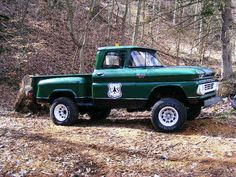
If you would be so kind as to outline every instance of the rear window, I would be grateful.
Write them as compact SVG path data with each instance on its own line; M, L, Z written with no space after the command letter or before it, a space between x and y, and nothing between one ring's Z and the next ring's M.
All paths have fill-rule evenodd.
M103 67L104 69L108 68L106 69L113 68L123 68L124 62L124 54L119 52L108 52L105 56L103 63Z

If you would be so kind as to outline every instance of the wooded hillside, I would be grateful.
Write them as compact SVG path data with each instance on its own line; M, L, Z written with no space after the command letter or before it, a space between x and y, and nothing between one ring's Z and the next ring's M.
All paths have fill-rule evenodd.
M234 60L235 39L234 38L235 31L234 24L234 2L219 0L215 1L193 0L189 1L169 0L164 1L160 0L140 0L136 1L128 0L119 1L113 0L109 1L95 0L90 1L70 0L25 1L3 0L0 7L1 23L0 29L1 45L1 77L12 80L20 81L23 75L28 74L74 73L92 71L94 65L96 48L101 46L112 45L119 43L125 45L141 45L156 48L159 52L160 57L165 64L177 64L206 65L215 68L222 68L222 77L229 78L232 74L232 64Z

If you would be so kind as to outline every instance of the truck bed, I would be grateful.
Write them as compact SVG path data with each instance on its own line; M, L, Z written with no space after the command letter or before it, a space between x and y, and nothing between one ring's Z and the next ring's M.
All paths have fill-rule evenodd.
M60 78L68 78L67 82L69 82L69 80L73 80L79 78L81 78L78 83L78 88L75 88L75 83L73 83L74 85L74 90L80 90L80 92L78 91L78 93L84 94L83 95L83 97L91 97L91 92L92 78L92 74L62 74L60 75L45 75L31 76L31 86L34 93L33 92L33 97L35 98L37 97L38 87L37 87L40 81L53 79ZM66 87L68 86L65 85L63 86L61 86L61 88ZM70 85L68 85L69 90L70 89ZM80 96L82 95L78 95L76 96ZM70 78L72 79L69 79ZM84 92L81 92L82 91Z

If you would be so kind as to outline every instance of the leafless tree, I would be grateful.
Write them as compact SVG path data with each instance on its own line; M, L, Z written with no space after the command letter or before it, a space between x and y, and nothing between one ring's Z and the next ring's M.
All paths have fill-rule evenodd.
M122 18L121 31L121 44L124 45L125 43L125 26L128 10L129 0L126 0L125 3L125 10L124 14Z
M132 45L136 44L138 35L140 21L140 17L141 9L142 0L138 0L137 11L136 19L135 26L133 34L132 43Z
M232 53L234 52L233 49L233 42L232 38L234 34L235 36L235 30L233 29L233 25L232 6L232 1L230 0L225 0L224 3L224 9L222 12L222 29L221 33L222 49L222 64L221 71L222 69L221 75L223 79L229 79L232 75Z

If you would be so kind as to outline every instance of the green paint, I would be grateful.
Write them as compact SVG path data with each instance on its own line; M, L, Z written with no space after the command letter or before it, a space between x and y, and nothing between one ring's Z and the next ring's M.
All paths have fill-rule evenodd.
M98 49L96 56L96 68L92 74L72 75L62 75L40 76L33 76L32 86L34 95L37 100L42 99L49 99L52 94L56 92L64 93L65 92L69 92L73 94L75 98L92 98L92 102L95 102L101 99L107 99L107 103L109 104L109 100L115 101L126 100L149 100L153 91L160 88L164 88L164 89L172 87L181 89L188 99L197 99L200 101L216 95L214 91L203 96L196 95L197 88L199 84L215 81L213 77L214 73L209 69L201 67L193 66L165 67L153 67L131 68L129 67L129 63L131 56L131 51L136 50L146 51L152 53L156 50L135 46L120 46L116 47L112 46L110 47L102 47ZM115 52L118 51L124 53L124 65L122 68L110 69L103 69L102 67L105 56L109 52ZM113 99L108 97L108 83L121 83L122 85L121 89L122 95L119 99ZM200 78L201 74L206 76L204 78ZM122 105L118 106L122 108Z

